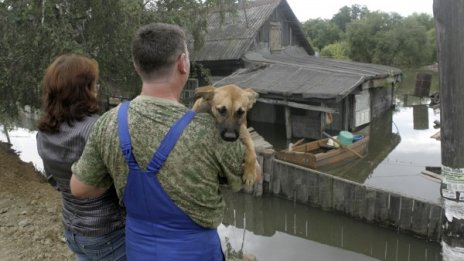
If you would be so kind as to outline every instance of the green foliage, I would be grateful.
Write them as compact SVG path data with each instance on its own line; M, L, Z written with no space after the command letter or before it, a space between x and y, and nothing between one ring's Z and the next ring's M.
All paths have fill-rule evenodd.
M348 47L346 42L335 42L337 43L330 44L324 47L321 51L320 55L321 57L325 57L337 59L342 60L348 60Z
M376 13L371 13L366 18L350 23L347 28L346 39L349 46L349 57L353 60L362 62L375 63L404 67L408 67L422 65L433 62L432 56L434 47L430 38L432 34L427 39L427 31L421 20L416 18L424 18L421 16L414 16L403 18L396 14Z
M329 44L333 43L341 39L342 31L334 23L329 20L321 19L310 19L303 24L303 29L305 33L313 47L321 51L323 47Z
M355 4L350 7L346 6L342 7L337 14L335 14L331 20L338 28L344 32L345 32L347 24L365 17L369 14L369 11L366 6L362 6Z
M415 13L407 17L403 17L396 13L370 12L365 6L353 5L351 7L345 6L330 20L319 19L309 20L303 24L305 34L314 48L321 50L321 55L328 57L340 57L345 60L346 56L351 60L361 62L382 64L403 67L411 67L434 63L437 55L436 48L436 37L433 17L427 14L421 14Z
M416 65L423 65L429 62L430 53L428 53L428 48L424 48L427 44L427 39L425 27L421 25L418 21L412 18L408 18L401 22L401 26L397 26L390 30L378 35L378 41L372 59L373 63L390 64L402 67L412 67Z
M427 31L427 45L426 47L429 52L430 52L429 63L432 63L437 61L437 56L436 37L436 31L435 27L433 27Z
M219 9L223 15L225 11L234 12L239 8L238 2L245 6L249 0L240 1L232 0L205 0L201 1L197 0L178 0L174 1L170 0L166 0L152 1L148 0L145 4L143 19L144 22L161 22L172 23L184 26L191 35L194 41L194 51L198 51L204 44L203 34L207 29L207 21L209 12L214 9Z
M375 13L371 13L364 19L354 21L349 24L346 29L346 40L349 46L349 56L352 60L361 62L365 62L369 63L373 62L373 57L377 43L379 35L387 31L390 27L389 21L389 17L387 14Z
M212 83L211 77L211 73L209 69L202 67L204 66L198 63L194 62L193 62L191 66L190 77L198 80L198 86L202 86L211 85Z
M133 69L131 55L131 44L134 33L141 24L156 22L176 23L190 31L195 39L195 46L201 46L203 33L206 29L207 12L213 8L224 10L233 10L238 7L236 0L208 0L204 1L194 0L137 0L133 1L121 0L84 0L80 1L68 0L0 0L0 45L2 49L0 53L0 90L3 95L0 101L0 112L15 116L18 106L30 105L34 108L40 108L41 82L45 69L56 56L66 53L78 53L92 57L99 62L102 91L102 99L106 99L106 95L129 97L134 97L139 91L140 82Z

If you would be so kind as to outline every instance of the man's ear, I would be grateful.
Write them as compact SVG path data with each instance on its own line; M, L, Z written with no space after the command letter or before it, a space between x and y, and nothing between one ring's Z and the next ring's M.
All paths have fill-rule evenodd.
M259 95L259 94L255 92L255 91L250 88L248 88L244 90L246 92L246 96L248 97L249 102L247 108L247 110L250 110L256 102L256 100Z
M189 59L187 58L185 53L182 53L179 57L177 65L178 66L178 70L182 73L185 74L185 73L189 73L189 69L190 67L188 63L189 63Z
M200 98L200 97L209 102L210 101L213 99L215 91L215 87L211 86L202 86L204 87L199 87L195 89L195 96L196 98Z

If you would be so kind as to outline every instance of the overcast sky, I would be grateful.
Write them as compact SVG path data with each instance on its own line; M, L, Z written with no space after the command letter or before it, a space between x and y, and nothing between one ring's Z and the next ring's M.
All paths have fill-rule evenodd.
M342 6L350 6L354 4L365 5L371 11L377 11L377 10L389 13L394 12L398 13L403 16L407 16L415 12L420 13L426 13L432 16L433 14L433 0L352 0L286 0L301 23L310 19L320 18L327 19L331 19L333 15L337 13Z

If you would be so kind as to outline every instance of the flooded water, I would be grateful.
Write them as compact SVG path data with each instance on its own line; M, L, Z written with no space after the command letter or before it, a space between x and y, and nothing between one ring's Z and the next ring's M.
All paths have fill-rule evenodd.
M225 195L227 206L225 218L219 229L222 240L229 242L233 250L255 255L258 260L297 260L358 261L362 260L415 261L442 260L440 253L441 249L439 244L430 242L376 226L363 223L357 220L330 212L326 212L298 203L275 197L256 198L243 194L234 194L228 191Z
M439 243L432 243L390 230L361 222L345 216L312 208L306 205L275 197L257 198L244 194L225 191L227 206L225 218L218 230L225 250L227 249L229 256L239 256L243 253L256 256L258 260L345 260L349 261L376 260L408 261L441 260L441 249ZM393 148L372 172L356 171L362 175L352 175L354 180L363 180L367 184L399 191L403 193L414 191L426 198L438 198L438 183L430 180L419 174L425 165L440 165L439 142L428 137L437 131L430 126L427 130L414 130L412 123L413 108L403 107L391 113L399 131L401 139L394 132L390 137L398 137L385 141ZM23 121L20 125L26 127L17 127L9 132L10 139L13 144L12 148L19 152L20 158L26 162L31 162L40 170L44 169L36 150L35 131L29 128L35 124ZM427 110L430 123L439 115ZM0 135L0 141L7 141L3 131ZM421 195L426 189L429 195ZM424 132L420 135L415 131ZM351 176L350 172L344 175Z
M224 248L230 256L253 255L259 260L269 261L296 260L361 261L365 260L406 261L442 261L440 245L405 234L361 222L348 217L331 212L327 212L284 199L273 197L256 198L246 194L224 191L227 204L225 219L218 229ZM440 142L430 137L440 129L434 129L434 120L440 120L439 113L426 105L430 101L407 96L408 91L403 89L397 96L395 109L387 113L380 119L373 121L370 127L371 132L368 156L364 159L327 171L353 181L420 199L435 202L440 202L439 182L421 174L426 166L441 166ZM18 122L17 127L9 131L10 140L23 161L32 163L40 170L44 169L36 150L34 120L23 119ZM287 146L284 126L251 124L255 129L278 149ZM8 140L4 133L0 132L0 141Z
M345 178L359 183L393 192L410 197L435 203L440 203L440 185L439 181L422 174L426 166L441 166L441 142L430 137L440 131L434 128L434 121L440 121L440 113L424 104L429 102L425 98L416 102L423 104L405 105L402 100L397 100L397 107L381 116L370 124L370 137L367 157L363 159L358 159L350 163L335 167L331 166L321 171ZM285 139L285 126L270 126L270 124L252 123L255 130L274 145L276 150L287 148L288 143Z

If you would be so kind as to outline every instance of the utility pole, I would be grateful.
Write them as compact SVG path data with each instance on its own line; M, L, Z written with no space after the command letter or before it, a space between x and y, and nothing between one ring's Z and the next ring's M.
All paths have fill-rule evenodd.
M443 261L464 260L464 25L464 1L458 0L434 0L433 6L436 29L439 70L440 105L441 123L442 176L441 192L445 217L443 223L442 245Z

